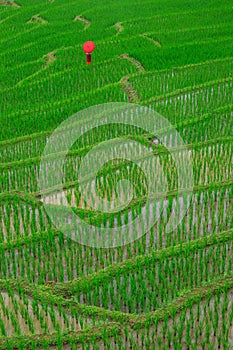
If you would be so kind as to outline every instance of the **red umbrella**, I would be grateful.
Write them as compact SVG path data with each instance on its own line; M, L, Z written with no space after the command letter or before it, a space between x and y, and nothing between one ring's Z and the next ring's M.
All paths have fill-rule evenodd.
M94 51L95 47L95 46L94 42L90 41L86 41L88 42L84 43L83 48L84 53L85 51L86 57L86 62L87 64L91 64L91 53Z

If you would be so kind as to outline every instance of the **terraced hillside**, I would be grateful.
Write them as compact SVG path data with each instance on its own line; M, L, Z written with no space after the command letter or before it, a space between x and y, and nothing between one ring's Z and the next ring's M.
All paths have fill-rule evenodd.
M0 163L0 349L82 349L209 350L233 348L233 202L233 96L232 1L209 0L205 1L181 0L98 0L18 0L0 2L0 96L1 100ZM82 46L88 39L96 42L91 65L87 65ZM146 128L152 110L162 117L156 119L156 136ZM94 149L102 152L97 161L103 168L95 172L94 157L85 160ZM88 170L79 182L78 175L83 163ZM103 162L106 149L111 155L111 161ZM141 125L128 122L136 115ZM115 122L107 123L108 113L115 117ZM84 133L70 144L78 130ZM62 156L66 157L60 168L58 164ZM99 209L99 203L105 203L104 211ZM49 141L54 138L56 142L49 148ZM134 162L127 156L136 153ZM70 119L69 128L63 123ZM43 182L44 173L49 181ZM186 171L179 172L179 165ZM94 119L96 127L90 127Z

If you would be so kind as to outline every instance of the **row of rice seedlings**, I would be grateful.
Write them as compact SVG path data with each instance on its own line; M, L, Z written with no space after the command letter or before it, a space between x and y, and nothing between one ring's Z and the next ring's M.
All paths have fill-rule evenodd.
M60 123L74 114L91 106L112 102L128 102L128 97L121 88L120 83L114 83L92 91L73 95L63 99L59 98L56 102L41 103L38 105L34 105L26 109L16 111L2 115L2 126L0 139L4 140L39 132L53 130L60 125ZM9 117L12 118L12 129L8 129L7 122ZM7 130L7 134L2 132L2 129ZM17 116L17 122L13 118ZM35 121L35 114L37 115L37 119ZM38 120L40 120L40 125L38 125Z
M222 349L230 350L232 347L232 321L233 317L232 300L233 295L232 290L228 290L214 296L209 295L206 299L196 302L190 301L188 308L181 310L178 314L174 313L170 318L165 316L163 320L159 321L155 320L152 324L143 329L138 328L127 340L124 345L126 346L129 344L134 349L159 349L164 350L170 347L177 349L191 348L212 349ZM118 349L118 344L115 348Z
M2 162L15 161L19 158L21 160L35 157L39 157L42 153L49 137L52 133L52 131L47 131L49 132L39 133L34 135L30 135L20 138L14 140L4 141L1 144ZM131 138L132 135L143 134L143 130L138 129L132 125L123 125L119 124L117 127L113 127L111 123L111 125L105 125L101 127L101 133L97 132L96 128L89 130L87 128L85 133L76 141L72 147L72 149L87 148L102 141L106 141L106 138L110 139L119 137L125 135L130 135ZM66 135L62 135L62 129L60 134L62 138L63 143L65 146L68 141L65 136ZM78 120L76 121L74 127L80 127L82 121ZM69 131L71 137L74 131L73 126L65 132ZM54 152L58 151L55 144L55 146ZM95 115L99 119L102 115Z
M217 40L221 41L223 39L228 39L232 34L232 28L230 22L224 21L223 23L219 23L215 25L213 24L209 26L204 26L192 28L180 30L173 30L173 41L171 36L171 32L166 31L160 32L150 32L146 34L146 38L155 42L157 39L163 48L180 47L188 46L198 42L207 44L211 42L215 42Z
M77 40L80 39L83 32L83 25L78 22L74 23L71 19L69 22L69 26L65 26L63 22L51 23L48 25L44 25L35 21L34 23L26 23L33 18L35 20L39 18L46 21L47 19L43 17L40 4L38 9L26 6L22 7L22 11L15 13L13 23L15 26L15 30L5 34L7 36L1 40L0 45L2 48L8 41L8 45L6 48L1 54L1 58L4 63L4 67L3 71L7 73L9 68L13 68L14 64L25 62L30 62L38 58L55 49L63 49L67 46L78 46L76 41L75 43L72 37L76 29ZM2 26L4 31L5 33L10 24ZM6 61L10 63L6 67L5 65ZM15 56L11 56L13 52L15 52ZM68 35L65 37L64 32ZM38 17L38 12L40 13Z
M186 87L191 86L195 89L195 85L199 85L207 82L224 78L230 75L232 68L232 58L224 58L222 59L214 60L200 63L195 65L190 65L182 67L177 67L170 69L152 72L147 72L143 74L137 74L130 77L130 80L137 91L142 100L145 100L149 98L166 94L179 89L183 89Z
M171 116L174 114L174 108L173 104L172 107L168 102L164 107L164 104L162 100L163 106L163 109L162 114L166 116L166 117L169 116L169 112ZM168 94L168 98L170 96L170 100L175 98L176 100L177 98L179 99L182 94L181 91L183 90L174 93L174 94ZM211 112L209 111L213 108L216 108L217 106L213 107L215 106L208 105L208 109L204 112ZM190 116L190 113L188 114L185 112L181 120L187 119L187 116ZM187 101L188 105L193 104L193 101L186 100L185 104ZM161 101L160 102L158 97L157 99L159 100L155 103L157 104L161 104ZM195 115L196 112L197 114L197 109L194 114L192 112L191 115ZM163 100L166 99L166 94L162 99ZM201 104L201 103L198 102L199 108ZM46 113L48 112L48 105L46 108L47 112ZM161 111L156 108L155 110L159 112L159 111ZM225 94L227 99L227 96L231 96L226 94ZM220 101L221 100L218 96L218 100ZM223 87L224 89L224 83L222 83ZM187 92L190 90L191 91L189 88ZM206 89L208 90L208 86ZM188 89L184 90L184 92ZM26 112L25 110L24 115ZM207 86L209 84L208 82ZM178 95L178 96L175 95L179 94ZM37 112L39 112L38 109ZM159 125L156 126L159 127ZM203 88L204 90L204 85ZM196 103L195 100L194 102ZM149 103L148 101L147 104ZM63 110L64 112L64 107ZM174 95L174 97L172 96ZM161 97L160 99L161 100ZM203 102L202 103L203 105ZM77 113L77 110L76 111ZM200 113L199 114L200 116ZM158 121L157 122L158 124ZM3 144L4 146L4 143Z
M180 224L183 230L188 231L196 238L195 232L201 234L219 231L225 229L230 223L230 217L232 189L231 182L221 188L212 186L194 191L194 195L191 190L188 198L186 193L180 193L180 197L176 198L173 194L168 192L168 200L164 196L156 198L150 200L150 206L146 208L144 215L145 220L149 218L151 211L156 212L156 214L161 213L162 217L158 221L158 225L167 223L171 212L178 208L177 212L181 221L183 214L184 207L187 199L191 200L190 207ZM27 236L29 227L32 228L31 232L36 232L40 229L48 229L51 225L46 213L40 203L31 201L27 203L26 198L14 196L9 196L9 199L2 199L1 218L2 221L1 226L3 234L2 241L7 241L22 235ZM93 221L94 225L108 227L120 226L126 224L138 215L138 210L142 211L145 199L140 197L120 212L109 214L103 214L73 209L82 218L86 218ZM80 197L75 188L72 187L65 192L67 202L59 201L59 196L55 195L48 196L48 204L54 200L54 210L58 210L58 214L61 215L64 207L59 208L59 204L63 205L77 205ZM207 220L201 219L201 216L205 216ZM156 228L159 233L159 225Z
M193 144L188 147L190 161L193 165L194 185L198 185L227 180L231 177L231 167L232 141L230 137L219 139L217 144L212 140L202 144ZM142 149L141 143L129 142L128 151L133 156L133 160L142 166L152 175L159 165L160 169L157 177L162 176L161 181L165 178L161 171L161 167L166 172L168 184L170 189L175 189L177 174L176 168L182 166L187 162L182 158L187 157L187 150L183 147L179 147L171 149L170 153L166 150L154 155L151 152L153 148L149 146L148 139L144 138L141 142L148 147L148 157L140 156ZM15 190L23 192L38 192L38 183L40 168L40 157L19 162L7 163L1 165L2 182L0 188L2 192ZM77 181L77 174L79 170L80 162L85 155L87 150L81 150L77 151L71 151L65 158L63 182ZM57 166L57 160L56 155L45 158L43 162L42 174L52 174L53 170L53 177L46 175L46 181L50 180L49 187L60 185L57 181L56 173L60 171ZM121 139L115 141L113 148L112 159L119 158L119 152L125 152L124 143ZM114 171L109 165L101 174ZM173 154L176 155L176 164L174 163ZM124 162L119 169L126 168ZM180 186L186 187L186 184L180 183ZM87 162L93 161L91 157ZM169 142L168 135L166 142Z
M147 32L155 31L162 32L180 31L183 32L189 31L200 28L200 23L204 23L206 27L211 26L215 26L217 22L217 24L224 24L230 21L230 17L229 12L230 7L227 6L225 7L220 6L220 7L203 7L200 12L200 8L192 7L192 4L190 9L184 9L180 2L173 11L169 12L162 13L159 11L149 13L145 16L141 17L139 12L134 18L126 19L123 24L126 30L120 35L133 35L137 34L145 33L145 28ZM217 21L217 18L219 18L219 9L221 8L221 13L225 16L223 21ZM148 6L148 12L151 10ZM143 12L147 10L143 10Z
M99 306L109 309L132 313L147 313L157 309L178 296L183 289L191 289L220 275L230 273L233 267L233 262L232 258L233 254L233 233L228 231L227 233L222 233L211 236L210 239L200 239L187 244L181 248L178 246L173 249L169 248L147 255L139 256L108 269L99 271L94 275L69 283L62 288L55 286L55 290L61 290L67 296L67 289L78 301L86 304Z
M44 300L38 300L36 294L32 296L28 296L24 291L22 287L18 287L16 290L10 285L2 280L1 282L2 290L0 294L0 335L3 336L26 335L43 333L44 334L58 332L64 332L67 330L75 331L83 329L92 324L92 320L81 316L74 312L71 307L68 312L59 304L51 301L47 302Z
M80 65L57 72L57 68L53 68L54 73L44 76L43 69L41 71L36 80L31 81L26 79L24 83L9 91L3 102L3 106L5 111L9 108L15 110L18 105L18 109L24 107L24 100L30 98L30 105L36 102L41 101L45 102L48 98L50 101L57 100L57 96L64 98L71 95L76 91L83 92L96 89L107 84L118 81L124 76L135 72L135 66L129 63L115 58L100 64L96 64L93 69L91 75L87 75L87 68L84 64L81 71ZM139 94L141 100L145 100L156 95L166 94L175 90L184 88L191 85L190 75L196 80L192 83L196 85L208 81L224 78L230 75L232 64L232 59L227 59L210 61L201 65L179 68L149 74L144 75L140 74L137 78L139 81L132 77L133 87L135 82L135 87ZM12 100L12 93L15 101L14 106L8 103ZM39 62L40 66L39 72L43 66L40 58ZM146 79L146 89L144 89L145 83L143 79ZM27 94L30 86L30 96ZM25 91L25 82L28 88ZM60 64L56 62L56 67ZM147 83L149 78L150 84ZM77 76L77 69L78 71L78 79ZM30 75L27 72L26 76Z
M214 81L192 87L185 88L177 91L171 92L170 94L153 97L143 102L168 119L173 124L175 124L186 119L191 116L201 115L208 112L214 108L218 108L224 105L230 104L232 101L232 82L231 77Z
M98 327L79 334L69 334L70 342L67 338L67 334L58 333L56 336L52 335L47 337L46 340L40 336L35 339L30 337L24 338L15 338L11 339L1 338L1 348L8 343L10 349L14 347L18 348L26 343L30 345L32 349L39 347L41 349L47 349L49 345L59 349L77 349L84 350L88 349L95 350L132 348L133 349L166 349L170 347L177 349L190 348L203 348L227 350L231 350L232 340L232 321L233 317L232 300L232 276L230 275L198 288L185 292L172 302L167 304L164 308L159 309L145 316L133 315L129 315L111 311L104 311L91 307L87 310L86 305L82 308L77 303L74 309L84 312L95 314L97 318L102 317L119 323L119 328L117 324L113 323L108 326ZM43 295L47 295L49 300L52 297L47 293L40 292L39 298L41 299ZM66 307L70 304L66 303Z
M101 249L83 245L69 237L55 231L48 230L47 232L33 233L32 237L20 238L20 232L15 241L9 242L13 235L9 231L7 242L0 245L1 257L0 261L2 277L13 277L21 276L26 278L31 282L37 282L42 283L53 280L60 281L72 280L74 278L85 275L116 262L124 260L138 254L144 254L151 250L178 244L184 242L212 234L212 233L227 230L232 226L232 187L224 186L220 189L215 190L211 188L206 192L200 191L193 195L192 203L188 212L184 217L178 227L168 234L166 232L167 219L171 212L171 208L178 203L176 198L172 197L168 200L157 202L158 208L163 208L162 216L151 230L139 239L121 247ZM140 208L135 205L129 210L116 215L106 216L108 217L93 215L90 211L85 219L85 210L81 216L85 220L92 223L97 227L112 227L126 223L136 217ZM65 207L58 206L58 215L62 217ZM32 224L28 221L26 227ZM182 200L180 204L182 209ZM79 232L78 226L76 231Z
M44 209L40 203L32 200L30 201L25 200L16 196L9 196L8 199L1 199L0 210L0 239L1 243L27 237L32 235L40 231L43 231L51 227L51 222Z
M99 227L119 227L133 221L140 213L145 222L149 222L153 214L154 222L152 232L147 232L146 241L147 245L156 246L173 245L174 241L178 241L186 240L187 232L189 239L194 239L201 236L226 229L231 225L230 213L232 206L232 186L227 184L219 189L213 187L200 189L193 194L182 193L177 198L169 195L168 198L161 196L155 198L151 198L149 205L145 205L145 198L134 200L131 204L121 211L117 213L107 214L102 214L89 211L86 217L93 224ZM80 196L76 195L76 190L73 187L64 193L64 197L54 196L47 197L48 203L53 203L51 207L56 211L63 221L68 223L71 218L64 206L77 204L77 200L80 200ZM171 214L176 212L179 225L173 229L173 233L168 235L165 232L165 227L168 222ZM81 215L81 211L72 207L72 210L83 219L86 218ZM190 199L190 206L185 213L185 206ZM59 210L58 204L63 205ZM63 200L67 197L67 201ZM66 213L63 216L62 212Z
M187 188L187 178L178 178L178 167L184 167L187 151L178 149L171 153L165 152L156 156L150 155L148 150L148 157L141 154L142 148L134 143L127 147L127 154L132 154L133 163L125 161L109 161L97 174L95 179L88 173L85 179L78 180L80 188L85 187L84 195L80 194L80 201L85 200L90 203L94 203L95 199L92 189L97 187L103 198L107 198L110 201L120 197L122 200L130 194L125 193L123 185L119 188L118 183L123 180L127 180L133 185L132 196L134 199L140 197L146 196L149 192L154 195L178 188ZM231 156L232 146L231 139L220 144L212 142L201 147L192 145L192 149L188 151L193 167L194 185L205 185L230 179L232 174ZM67 174L65 181L69 183L75 181L79 168L75 158L69 157L67 160ZM116 153L121 154L123 158L127 158L124 145L118 143L115 147ZM92 165L95 160L91 157L86 160L87 169L92 169ZM174 161L174 155L179 157L178 161ZM61 196L61 192L57 191L57 197ZM111 159L116 159L113 152ZM56 197L56 192L50 195ZM56 179L51 187L56 184ZM76 192L77 196L81 190ZM223 162L223 168L220 162Z
M6 349L10 350L17 349L23 349L26 344L31 349L40 349L38 350L47 349L71 349L75 350L84 348L89 350L91 345L88 345L89 341L98 344L103 340L106 342L106 347L109 342L113 341L116 336L123 335L121 328L117 323L109 323L108 325L104 325L92 327L86 330L78 331L74 331L58 332L51 334L42 334L27 336L1 337L0 342L0 349Z
M147 221L151 215L156 212L159 227L155 225L157 232L161 224L166 224L171 214L176 210L179 218L181 228L192 234L195 239L195 232L201 234L219 231L225 229L230 224L229 213L231 209L232 183L228 183L224 185L212 186L195 189L193 194L191 189L187 193L182 190L177 198L175 193L169 192L165 195L161 194L155 198L151 197L149 206L145 206L145 197L143 193L134 200L124 209L120 210L116 213L101 213L77 209L73 207L80 205L80 195L77 189L72 187L63 192L63 196L55 194L48 194L46 198L46 203L52 203L55 211L57 210L60 216L65 209L64 206L71 205L76 214L82 218L90 220L97 226L110 227L120 226L126 224L136 217L145 208L143 216ZM27 197L10 195L1 197L1 240L7 242L23 236L29 236L33 233L50 228L51 223L46 212L41 203L33 200L27 201ZM188 199L190 202L190 206L185 214L184 209Z
M192 115L209 112L211 108L215 108L231 102L231 77L228 78L210 81L204 84L194 86L196 91L192 91L194 87L186 87L182 89L145 100L142 100L174 123L181 121ZM59 101L50 101L46 103L39 101L36 105L30 104L29 109L25 110L20 109L14 113L15 110L9 111L11 110L6 111L8 116L18 115L25 120L26 115L33 113L40 113L40 120L47 120L43 124L43 130L54 129L54 124L55 125L59 125L59 119L61 123L67 113L67 117L68 117L87 106L83 100L88 98L93 102L88 106L101 103L97 98L99 89L100 89L103 95L103 90L107 89L110 94L101 97L103 102L116 101L127 101L129 97L126 97L122 90L120 95L116 90L120 89L120 82L116 84L115 73L111 81L115 81L115 83L110 84L97 89L90 92L81 91L78 95L76 90L71 94L66 95L66 90L61 89L62 96L59 97ZM58 105L62 107L63 118L62 120L57 117L57 120L54 119L53 114ZM29 134L38 131L38 124L35 130L29 119L27 118L27 133ZM53 118L54 123L53 127L46 127L48 122L47 117ZM76 101L76 109L73 109L69 104L70 110L67 109L67 102L71 103L72 101ZM17 133L7 138L18 136L18 129L16 125ZM174 108L173 104L177 104L175 111L175 118L174 115ZM111 95L110 99L106 100L106 97ZM218 98L214 99L216 94L218 94ZM115 96L120 98L117 100L114 98ZM50 106L54 106L50 112ZM127 67L129 73L131 68ZM201 98L197 95L201 93ZM180 103L185 105L180 107ZM179 113L183 114L179 118ZM6 140L6 135L2 138ZM78 110L77 107L77 101L78 103Z
M6 73L3 68L2 70L1 68L0 78L1 76L1 92L5 95L2 99L2 102L4 106L6 104L8 100L7 96L10 85L11 86L16 84L22 80L26 77L37 73L37 72L43 68L44 64L44 60L43 58L39 58L35 60L26 64L20 66L17 62L15 69L8 70ZM4 88L6 89L5 94L4 92ZM7 75L7 80L6 78Z
M89 345L89 349L119 349L123 348L142 349L166 349L170 347L175 349L194 348L225 349L230 350L232 345L232 322L233 318L232 299L232 276L231 282L225 281L225 283L218 282L201 287L182 294L179 298L168 304L163 308L151 313L144 317L136 316L135 321L130 323L130 328L124 326L124 337L118 335L114 340L104 340L97 345L92 343L79 348L83 349Z
M113 52L111 50L110 51L108 46L107 48L108 54L109 56L109 52ZM148 44L145 44L145 40L142 40L142 45L146 45ZM131 44L132 46L134 45L135 47L135 42L130 43L132 42L129 43ZM31 50L31 54L32 53L34 52L33 47ZM30 56L30 52L28 53L27 51L27 56ZM118 48L119 45L113 45L111 46L116 46ZM23 61L23 58L25 59L25 54L24 52L24 56L22 59ZM114 49L113 47L113 51L117 49L116 48ZM130 46L128 42L127 45L129 45L129 48ZM43 37L43 35L40 36ZM229 17L229 12L228 15ZM186 15L187 17L187 14ZM30 34L31 36L31 33ZM50 119L51 121L51 118Z
M56 73L45 79L38 77L37 80L32 80L33 84L32 84L26 80L12 89L8 91L4 100L3 107L5 113L23 109L25 105L25 100L30 100L30 106L37 105L41 103L53 103L58 101L58 100L70 98L78 93L84 94L84 93L98 89L110 84L118 82L122 77L135 72L136 70L133 64L115 58L97 65L92 69L92 73L89 74L88 69L89 67L84 66L82 70L80 70L80 66L76 65L74 70L63 70L60 74ZM14 106L11 102L14 97Z
M233 125L233 116L232 107L226 105L226 108L222 108L209 114L207 114L209 117L198 120L191 124L191 123L184 126L183 127L178 125L177 130L184 141L189 144L196 142L204 142L208 140L220 137L225 137L230 135Z
M185 82L188 80L189 84L186 82L186 86L190 84L190 80L192 77L195 79L195 83L199 83L208 79L208 78L212 80L222 76L221 74L229 70L229 67L232 63L232 58L219 60L214 60L184 67L180 67L169 70L159 71L152 73L141 74L132 78L133 85L136 87L142 100L145 99L140 91L140 86L145 82L147 87L146 92L151 85L153 92L152 97L155 93L160 94L158 88L153 87L153 82L160 82L159 87L160 85L166 89L166 78L169 78L169 85L174 84L169 88L171 91L185 86ZM7 162L12 160L29 158L37 156L43 151L46 141L46 133L44 134L39 133L38 135L34 135L22 138L21 140L9 142L5 145L4 141L1 145L1 161ZM197 134L206 131L201 128L197 130ZM197 137L196 141L201 141L201 139ZM45 81L50 78L44 77ZM150 84L148 84L148 79L150 79ZM180 86L180 84L184 84L184 86Z

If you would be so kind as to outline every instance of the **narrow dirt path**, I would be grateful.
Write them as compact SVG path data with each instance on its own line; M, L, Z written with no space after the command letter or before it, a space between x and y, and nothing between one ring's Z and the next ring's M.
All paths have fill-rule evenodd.
M75 21L79 21L84 23L84 30L86 30L91 24L91 22L85 18L80 15L78 16L76 16L74 20Z
M5 0L5 1L0 2L0 5L11 6L15 8L20 8L21 6L14 1L9 0Z
M124 29L124 28L121 22L119 22L114 25L114 26L117 31L116 35L119 35Z
M121 82L121 87L122 89L126 94L128 96L129 102L134 103L138 103L140 101L140 97L139 97L138 93L132 85L132 84L129 80L130 76L126 76L122 78L120 82Z
M132 57L128 54L124 54L120 56L119 55L119 59L124 59L128 61L133 64L136 68L137 71L140 72L145 72L145 68L143 66L140 62L141 61L139 61L133 57Z
M128 97L130 103L137 103L140 101L140 97L138 93L130 81L129 82L130 76L128 75L122 78L120 82L121 83L121 87L122 89ZM137 71L139 72L143 72L146 70L145 69L141 63L139 61L132 57L128 54L124 54L120 56L119 55L119 59L124 59L128 61L135 66Z
M38 15L34 15L27 23L31 23L44 24L48 23L48 21L43 18L37 14Z
M51 51L53 52L50 52L45 56L46 60L45 67L47 67L51 64L56 60L56 55L55 51Z
M150 37L146 34L140 34L140 36L145 38L150 41L153 42L156 47L161 47L162 46L160 42Z

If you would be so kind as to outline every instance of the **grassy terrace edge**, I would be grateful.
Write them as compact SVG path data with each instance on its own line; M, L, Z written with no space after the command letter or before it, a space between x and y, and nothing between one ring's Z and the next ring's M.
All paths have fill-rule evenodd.
M229 179L231 180L226 181L210 183L205 185L201 185L195 186L191 188L177 189L171 190L165 193L157 193L155 197L149 197L149 199L160 198L166 198L175 197L179 194L183 194L190 193L194 194L199 191L203 192L207 190L218 190L224 187L225 188L229 187L233 189L233 178ZM10 192L4 192L0 193L0 205L4 205L6 203L14 203L12 202L18 203L23 202L31 205L34 207L38 206L43 207L43 203L40 201L41 193L35 193L29 194L21 192L15 190ZM92 217L101 218L104 214L97 211L93 211L89 209L84 209L71 206L72 210L75 214L80 215L87 213L92 214ZM143 204L147 199L147 197L140 197L142 198L137 198L131 201L130 206L139 203ZM52 204L52 206L58 210L63 210L63 205L58 205ZM64 184L63 189L66 189L73 186L74 184L73 182L71 183ZM122 213L128 209L129 208L125 208L125 210L123 208ZM40 235L39 231L37 235Z
M41 137L45 138L51 136L54 130L47 130L49 131L44 131L37 133L32 134L21 137L19 137L12 139L0 141L0 148L4 147L5 146L9 146L26 141L30 141L40 139ZM186 126L194 124L198 121L198 122L212 117L213 113L220 111L232 111L233 104L228 104L223 106L215 108L211 112L203 114L202 116L194 117L193 116L181 122L177 123L173 126L175 128L183 126ZM157 132L161 133L165 131L167 131L162 129Z
M40 288L51 291L55 294L65 297L72 297L72 291L78 287L79 292L105 282L106 278L112 278L116 277L123 272L132 272L140 266L147 266L147 264L154 262L159 261L186 253L197 251L200 249L220 243L228 242L233 240L233 229L216 233L191 241L166 248L155 250L148 254L139 255L133 258L127 259L123 262L117 263L109 266L99 271L78 279L72 281L60 283L51 283L48 285Z
M114 336L118 336L123 333L121 326L124 325L128 330L128 327L135 330L148 327L154 323L171 317L183 310L191 308L193 304L200 302L203 299L208 299L215 295L220 295L225 292L230 291L233 287L233 273L228 275L219 277L215 280L193 289L182 294L176 299L169 303L164 307L159 309L144 316L132 315L128 315L121 312L102 310L101 308L81 305L74 302L67 302L62 298L43 291L39 291L36 287L31 286L26 283L12 280L0 280L0 285L1 289L7 289L7 286L12 286L16 291L19 288L29 295L36 295L40 301L42 299L46 302L52 302L54 305L59 304L65 309L74 308L81 314L89 315L106 320L110 321L110 325L106 326L95 327L86 331L74 333L70 332L63 335L39 335L23 337L0 337L0 349L5 349L7 345L10 341L12 347L19 350L22 345L25 347L44 345L45 337L49 346L69 343L71 336L75 344L84 344L90 340L99 340L108 338Z

